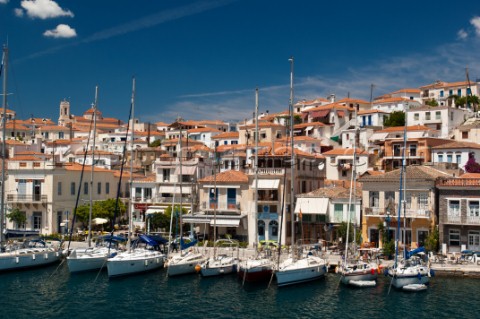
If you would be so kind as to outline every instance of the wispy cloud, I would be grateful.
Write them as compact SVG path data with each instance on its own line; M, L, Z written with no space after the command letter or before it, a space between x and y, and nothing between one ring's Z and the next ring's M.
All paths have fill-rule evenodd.
M458 31L457 34L458 39L464 40L465 39L468 37L468 33L463 29L462 29Z
M9 0L0 0L0 4L5 4L9 2Z
M168 22L194 15L220 7L227 5L238 0L216 0L212 1L201 1L191 4L167 10L164 10L148 16L132 21L128 23L100 31L78 41L63 45L57 46L38 52L17 60L16 62L22 61L53 53L65 48L82 44L103 40L148 28ZM51 1L49 0L35 0L38 1Z
M476 35L479 36L480 36L480 17L475 17L471 19L470 22L474 28L475 30Z
M478 52L480 48L480 38L472 38L471 41L460 41L444 45L427 52L419 52L405 56L398 56L382 60L367 66L353 66L345 70L340 70L336 73L320 75L311 74L295 76L295 102L304 99L309 100L334 94L339 99L348 96L369 101L371 84L374 84L373 97L381 95L405 88L413 88L432 83L437 80L450 81L461 81L465 79L465 70L468 66L469 74L480 76L480 62L472 52ZM172 121L179 115L187 119L207 119L216 118L227 121L232 120L238 121L251 117L254 109L254 86L250 89L241 88L237 90L187 94L178 97L178 101L170 104L169 108L163 110L161 114L150 114L152 121L161 118L164 122ZM289 74L286 66L285 77L285 83L259 88L260 96L260 111L274 113L288 110L289 92Z
M66 16L71 17L75 16L70 10L65 10L60 7L55 1L51 0L22 0L20 4L22 9L18 8L15 10L15 14L20 17L24 15L25 12L28 17L33 19L35 18L44 19L60 17Z
M67 25L63 24L59 24L55 29L45 31L43 35L47 37L60 38L69 38L76 37L77 35L75 29L74 29Z

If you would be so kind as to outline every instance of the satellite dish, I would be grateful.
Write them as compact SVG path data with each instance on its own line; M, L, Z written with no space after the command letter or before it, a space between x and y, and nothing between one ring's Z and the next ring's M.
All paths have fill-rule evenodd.
M321 171L324 169L325 165L325 164L326 163L322 162L318 165L318 169Z

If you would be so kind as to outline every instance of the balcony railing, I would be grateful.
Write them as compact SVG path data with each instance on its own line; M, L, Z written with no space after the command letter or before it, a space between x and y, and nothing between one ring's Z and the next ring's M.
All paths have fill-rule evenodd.
M480 217L478 216L467 216L467 224L476 224L476 225L480 224Z
M17 194L7 194L7 202L28 203L36 203L47 202L48 199L47 195L41 195L37 194L33 195Z
M406 209L404 213L403 209L401 212L401 217L404 217L405 214L407 218L430 218L431 214L431 210L421 209ZM369 207L365 208L364 213L367 216L377 216L385 217L387 214L387 210L386 208L374 207ZM390 212L390 216L391 218L395 218L396 217L398 213L397 209L396 208L394 212Z
M258 171L258 175L283 175L284 173L284 168L259 168ZM254 169L250 169L249 172L249 174L255 174L255 170Z
M212 202L202 202L200 207L204 210L213 211L211 210L227 211L238 212L241 210L241 206L239 202L226 202L216 203L216 204Z
M469 187L473 186L478 187L480 186L480 179L472 178L452 178L448 179L441 179L436 182L436 186L448 186L465 187Z
M461 223L461 216L459 215L447 214L447 222L452 223Z

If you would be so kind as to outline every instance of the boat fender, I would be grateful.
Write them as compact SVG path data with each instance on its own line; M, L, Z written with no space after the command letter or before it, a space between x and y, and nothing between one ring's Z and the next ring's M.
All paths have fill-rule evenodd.
M373 267L371 270L371 275L374 275L375 274L375 270Z
M432 269L430 269L429 272L430 277L434 277L435 275L435 271Z
M157 264L160 263L160 259L158 258L156 258L156 262Z
M195 271L198 273L199 271L200 273L201 267L198 263L195 267Z
M59 257L59 253L58 250L55 254L56 257Z
M325 264L323 267L323 271L326 273L327 272L327 268Z
M384 273L385 276L388 276L388 268L385 268Z
M382 268L380 264L377 268L377 273L380 274L382 273L382 269L380 268Z
M18 265L19 262L19 257L16 257L15 260Z
M36 259L36 255L34 254L32 254L32 259L35 260Z
M144 264L146 265L144 266L148 266L148 262L150 261L146 260L145 260Z
M417 274L417 278L418 278L420 282L422 277L422 276L420 272L420 270Z
M335 268L335 273L338 273L339 272L339 268L337 265Z
M48 253L45 253L44 255L44 259L48 259Z

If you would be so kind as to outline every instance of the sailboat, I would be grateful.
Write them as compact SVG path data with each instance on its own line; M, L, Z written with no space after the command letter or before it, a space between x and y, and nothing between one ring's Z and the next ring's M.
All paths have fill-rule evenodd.
M378 273L378 266L375 261L363 260L350 260L348 245L349 247L349 240L351 219L352 207L352 198L356 198L356 178L357 154L356 143L358 134L359 134L357 125L355 125L355 130L353 148L353 164L350 188L349 202L347 210L348 210L346 241L345 252L345 258L340 268L341 276L341 282L348 285L352 285L360 287L368 287L375 286ZM353 243L356 240L355 227L354 230L354 236ZM355 112L355 122L356 120L356 110ZM354 217L356 210L354 207Z
M399 199L397 221L398 219L395 245L396 249L394 262L393 266L388 268L387 273L390 278L391 276L391 285L397 288L408 290L416 289L420 290L424 289L425 285L429 283L430 273L429 265L425 263L421 257L417 256L417 254L423 251L423 247L420 248L408 253L405 246L403 259L399 260L398 255L400 231L400 226L402 206L404 210L404 230L405 232L406 216L406 202L405 198L406 182L406 159L405 154L407 143L407 124L405 120L404 133L404 141L402 157L402 163L400 176Z
M327 264L326 260L316 255L316 251L304 251L299 247L298 249L294 249L295 245L294 230L293 228L294 212L293 206L294 202L294 165L295 161L294 152L293 123L293 56L289 60L291 65L290 80L290 101L289 106L290 112L290 116L291 162L291 212L292 228L291 235L292 254L285 260L281 263L279 263L275 273L277 281L277 285L280 287L319 279L324 277L327 271ZM285 212L282 220L283 224L286 219Z
M167 268L167 272L168 276L173 276L187 274L191 274L196 272L195 267L199 264L205 262L206 258L205 255L198 251L194 251L193 247L197 241L195 240L187 244L183 240L182 218L183 210L182 203L183 205L182 188L182 181L180 181L180 212L179 216L180 230L180 255L175 255L168 259L165 265ZM183 157L182 146L182 137L183 137L181 124L180 127L179 152L178 158L179 160L179 170L181 176L182 172L182 161ZM173 219L173 213L175 205L175 200L172 206L172 221ZM190 247L192 247L185 254L184 250Z
M122 237L110 235L97 238L96 246L92 248L92 216L93 196L93 192L90 190L89 223L88 236L87 240L88 244L88 248L78 248L73 250L67 257L67 262L68 268L71 273L76 272L88 271L102 269L105 265L108 258L116 255L119 244L120 243L126 240ZM98 85L95 90L95 101L93 105L93 129L92 158L92 162L90 183L93 190L93 182L95 163L95 151L96 129L97 104L98 98Z
M61 257L61 246L60 242L48 242L43 239L31 239L22 243L17 245L11 244L6 244L5 234L6 232L5 226L6 210L5 199L6 145L5 139L6 135L6 128L7 88L8 46L3 46L2 66L0 69L0 75L3 70L3 105L2 128L2 164L1 187L0 227L0 271L6 271L48 265L60 261Z
M214 232L214 249L213 256L195 267L195 270L200 273L203 277L207 277L235 273L237 270L239 245L238 241L230 239L221 239L217 240L217 226L216 221L217 199L218 194L217 194L216 171L217 167L216 148L215 149L215 154L213 167L214 185L213 189L215 202L214 207L214 222L213 226ZM225 248L230 249L233 251L237 250L237 256L229 255L225 253L217 254L218 248Z
M120 252L115 256L107 260L108 277L115 277L145 272L158 269L164 266L165 256L161 250L161 245L167 243L161 238L153 238L152 236L140 235L136 241L132 242L132 232L133 226L132 205L130 205L129 213L128 250L124 252ZM131 106L131 114L127 128L127 136L130 123L130 118L132 124L131 139L130 187L132 185L134 144L134 118L135 86L135 78L133 78ZM120 181L118 186L120 189ZM124 157L125 159L125 150Z
M274 264L269 256L259 254L257 242L258 242L258 134L258 89L257 87L255 97L255 120L256 124L255 145L255 191L254 195L255 201L255 208L254 212L255 216L255 240L257 255L253 258L247 259L239 263L238 272L238 277L245 282L250 282L265 281L270 280Z

